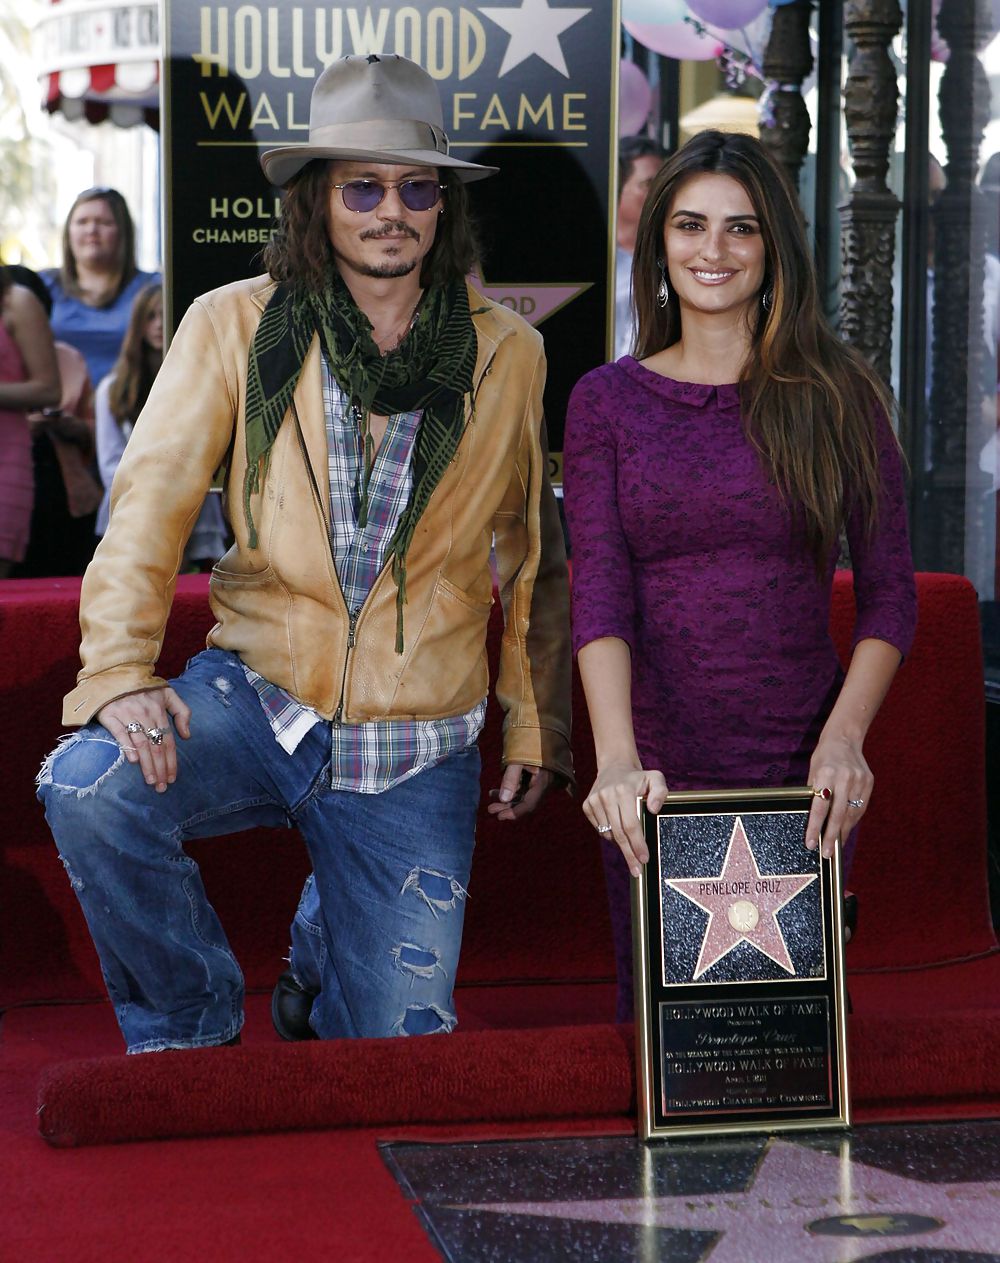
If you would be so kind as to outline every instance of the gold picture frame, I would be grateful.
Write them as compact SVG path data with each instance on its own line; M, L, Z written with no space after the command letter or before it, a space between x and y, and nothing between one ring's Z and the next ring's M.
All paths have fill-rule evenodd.
M642 1140L691 1135L846 1127L850 1125L842 882L839 846L830 860L804 847L805 829L814 794L808 787L673 792L655 816L638 803L650 858L633 886L637 1074L639 1127Z

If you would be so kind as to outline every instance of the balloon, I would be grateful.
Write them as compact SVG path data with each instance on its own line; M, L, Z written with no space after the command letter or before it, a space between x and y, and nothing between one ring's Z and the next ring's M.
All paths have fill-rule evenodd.
M678 60L710 60L718 56L722 49L720 41L713 35L699 36L690 23L682 21L660 25L650 25L628 22L622 23L629 34L647 49Z
M948 44L941 36L937 27L937 19L941 6L941 0L933 0L932 9L932 25L930 47L931 60L938 62L947 62L950 56L950 48ZM997 25L994 24L994 31Z
M623 22L654 25L681 21L688 12L687 0L622 0L621 12Z
M648 81L639 67L632 61L622 61L620 67L619 90L619 136L635 135L641 131L647 120L652 104L652 91Z
M726 29L734 29L741 28L760 14L767 5L767 0L688 0L688 6L692 15L707 23Z

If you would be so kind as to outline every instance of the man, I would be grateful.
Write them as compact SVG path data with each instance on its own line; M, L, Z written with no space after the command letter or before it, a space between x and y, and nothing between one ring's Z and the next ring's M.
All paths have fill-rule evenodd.
M179 327L114 481L110 527L84 580L81 608L83 670L64 707L67 723L91 723L48 758L39 791L71 881L82 902L129 1052L235 1043L242 1021L242 977L182 841L256 825L297 825L315 868L297 920L291 978L309 1027L281 1033L325 1038L448 1031L478 799L478 737L488 683L485 638L493 588L492 543L506 622L496 694L505 709L505 768L492 813L509 820L533 809L553 779L570 780L567 571L557 511L548 481L541 406L544 360L540 336L506 308L484 301L463 280L475 258L462 183L494 172L449 156L436 87L425 71L401 57L347 57L324 70L312 94L309 143L263 154L265 174L288 190L278 234L265 253L271 276L238 282L197 299ZM153 673L185 537L214 471L227 461L226 498L235 543L213 572L210 645L170 684Z
M651 182L661 167L665 154L657 142L647 136L628 136L620 139L618 151L618 184L619 192L616 220L616 288L615 323L615 358L619 359L632 351L635 335L635 324L632 303L631 281L632 261L639 221Z

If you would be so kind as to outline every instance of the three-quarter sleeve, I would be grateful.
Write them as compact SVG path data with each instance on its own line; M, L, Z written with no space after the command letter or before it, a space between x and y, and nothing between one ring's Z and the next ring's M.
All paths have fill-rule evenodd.
M876 408L874 420L877 430L880 488L874 529L869 533L859 510L854 509L847 519L847 536L851 554L857 613L852 649L862 639L873 638L891 643L904 658L911 648L916 628L917 604L912 556L908 530L904 472L901 454L888 419L881 408Z
M571 551L572 636L574 653L589 642L604 637L618 637L635 649L635 610L631 557L622 525L617 494L618 457L615 395L611 375L616 371L612 365L589 374L576 385L569 400L564 440L564 504Z

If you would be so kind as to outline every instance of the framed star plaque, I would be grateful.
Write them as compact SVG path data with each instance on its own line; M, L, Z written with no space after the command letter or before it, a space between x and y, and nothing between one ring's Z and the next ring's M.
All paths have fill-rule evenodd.
M849 1126L850 1121L846 1045L846 1001L840 856L826 860L803 846L813 794L810 788L673 792L656 816L640 807L650 859L633 887L635 971L640 1132L644 1140L679 1135Z

